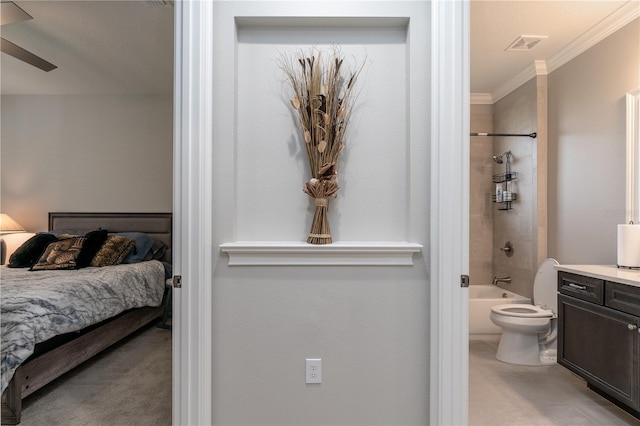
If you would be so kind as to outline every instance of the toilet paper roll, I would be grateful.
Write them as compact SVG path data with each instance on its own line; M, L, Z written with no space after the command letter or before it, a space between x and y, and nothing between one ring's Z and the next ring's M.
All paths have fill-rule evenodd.
M617 265L623 267L640 268L640 224L618 224L617 243Z

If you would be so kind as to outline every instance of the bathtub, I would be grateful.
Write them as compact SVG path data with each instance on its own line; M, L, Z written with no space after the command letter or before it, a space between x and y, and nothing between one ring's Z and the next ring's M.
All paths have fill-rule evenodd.
M471 338L474 335L501 334L501 328L495 325L490 319L490 308L495 305L510 303L514 303L531 304L531 299L493 285L471 285L469 288L469 334Z

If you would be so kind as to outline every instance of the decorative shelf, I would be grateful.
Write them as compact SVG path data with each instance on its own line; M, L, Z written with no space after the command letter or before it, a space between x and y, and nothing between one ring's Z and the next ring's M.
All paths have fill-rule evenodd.
M413 254L421 252L423 246L417 243L399 242L340 242L323 245L315 245L304 242L279 242L241 241L239 242L225 243L220 245L221 251L229 255L229 266L315 266L322 265L345 266L373 265L382 266L413 266Z

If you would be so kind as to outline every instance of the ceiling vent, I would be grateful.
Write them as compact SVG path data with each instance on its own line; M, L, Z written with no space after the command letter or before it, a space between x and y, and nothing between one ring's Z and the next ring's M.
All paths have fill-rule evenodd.
M526 51L530 50L538 44L543 40L547 38L547 36L523 35L521 35L514 40L504 51Z
M173 0L145 0L146 5L156 7L173 7Z

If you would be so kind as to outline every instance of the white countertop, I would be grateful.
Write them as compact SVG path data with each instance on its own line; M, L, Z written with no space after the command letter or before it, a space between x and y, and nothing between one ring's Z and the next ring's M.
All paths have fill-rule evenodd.
M555 266L557 270L573 273L600 279L606 280L638 287L640 287L640 270L636 269L629 269L619 268L614 265L559 265Z

